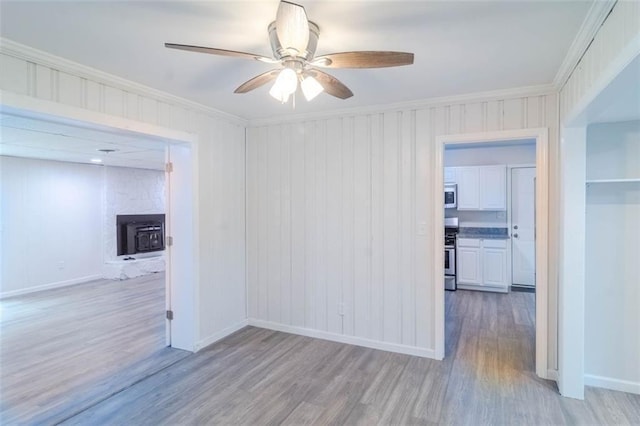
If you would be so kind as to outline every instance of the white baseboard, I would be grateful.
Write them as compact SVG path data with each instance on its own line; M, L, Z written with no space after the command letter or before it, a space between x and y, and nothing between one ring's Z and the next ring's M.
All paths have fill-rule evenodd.
M618 391L636 394L640 394L640 382L635 382L593 375L585 374L584 379L585 385L590 386L603 388Z
M248 320L245 320L226 328L207 337L197 342L194 348L194 352L197 352L202 349L224 338L245 327L248 325Z
M545 379L549 380L558 381L558 370L548 369L547 372Z
M11 291L0 293L0 299L29 294L42 291L74 285L101 279L103 275L97 274L99 275L93 275L62 281L41 285L18 290Z
M247 325L283 332L326 340L381 350L427 358L436 359L434 350L399 344L378 341L359 337L351 336L294 326L282 324L256 319L250 318Z

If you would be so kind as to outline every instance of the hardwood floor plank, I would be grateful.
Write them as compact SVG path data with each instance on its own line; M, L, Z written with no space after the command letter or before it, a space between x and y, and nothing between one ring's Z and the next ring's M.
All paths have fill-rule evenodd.
M46 350L34 349L20 369L15 360L10 374L2 373L12 388L7 400L20 406L20 398L27 400L29 408L37 401L46 407L38 413L9 419L29 423L55 424L74 409L80 412L61 423L69 425L124 424L130 425L277 424L419 425L450 424L488 425L509 424L559 425L564 424L640 424L640 396L587 387L585 402L560 397L555 383L537 378L534 371L534 326L524 315L534 301L533 295L526 293L493 294L468 291L446 293L446 357L442 362L250 327L245 328L195 354L171 358L172 364L161 368L162 362L146 356L133 361L127 370L113 373L122 359L119 351L95 354L91 360L67 369L68 376L55 379L64 390L83 377L100 371L103 379L90 382L81 391L88 394L111 393L107 399L76 402L77 393L70 391L48 399L40 395L48 381L31 384L20 379L37 380L39 372L66 368L62 357L45 357ZM68 344L103 347L110 340L106 335L95 336L70 323L66 311L50 333ZM36 306L15 306L8 321L16 327L27 327L25 316L46 317L40 310L53 309L57 305L41 295ZM103 310L98 321L86 320L96 326L111 322L113 336L125 340L126 330ZM135 330L135 341L122 351L128 356L137 353L155 340ZM134 300L126 303L130 308L152 298L141 289L135 289ZM139 378L123 388L111 388L110 379L125 383L131 377ZM57 349L78 364L70 347ZM42 343L48 351L57 348L49 339ZM17 356L17 347L29 348L17 340L11 356ZM97 301L110 293L97 288ZM45 339L47 333L35 333ZM38 359L49 364L38 365Z
M2 394L1 423L35 423L52 424L63 420L187 356L188 352L165 347L164 294L164 274L155 274L124 281L98 280L93 282L0 300L2 315L0 326L0 390Z

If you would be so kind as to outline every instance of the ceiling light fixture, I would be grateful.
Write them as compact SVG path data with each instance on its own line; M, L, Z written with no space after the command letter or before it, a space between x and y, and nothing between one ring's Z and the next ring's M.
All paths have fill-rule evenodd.
M102 159L98 158L93 158L89 160L93 163L102 163Z
M273 55L269 57L246 52L185 44L165 43L166 48L209 54L244 58L280 66L253 77L239 86L233 93L247 93L275 80L269 94L284 104L296 93L299 81L304 96L309 101L324 91L329 95L342 99L349 99L353 94L350 89L333 76L317 68L375 68L394 67L414 64L414 53L390 51L355 51L332 53L316 57L316 50L319 40L320 30L317 24L308 20L304 7L289 0L281 0L276 13L276 19L268 25L267 32ZM295 106L295 95L293 101Z
M301 84L301 88L305 98L309 102L325 90L320 83L312 76L308 76L302 80Z
M296 92L298 84L298 78L296 72L290 68L284 68L279 74L269 93L273 97L283 103L287 102L290 96Z

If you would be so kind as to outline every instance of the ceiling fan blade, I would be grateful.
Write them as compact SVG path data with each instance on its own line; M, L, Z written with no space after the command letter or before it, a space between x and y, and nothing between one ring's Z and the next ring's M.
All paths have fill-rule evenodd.
M316 66L331 68L376 68L400 66L413 64L414 60L414 54L410 53L389 51L357 51L353 52L347 52L335 53L316 57L311 63Z
M281 1L278 8L276 18L276 31L278 39L282 47L290 52L293 56L302 55L305 51L309 41L309 26L307 16L304 7L287 1Z
M259 87L273 80L277 77L281 70L279 69L275 69L266 72L255 77L247 81L238 87L233 93L246 93Z
M315 70L308 71L307 73L316 79L320 85L324 88L325 92L335 97L342 99L346 99L354 95L351 90L336 78L330 75L319 70L313 69Z
M265 56L244 52L234 51L222 49L198 46L187 45L170 43L165 43L165 47L169 48L174 49L204 53L225 56L239 57L243 58L259 60L260 61L270 63L277 63L278 61L271 58L263 57Z

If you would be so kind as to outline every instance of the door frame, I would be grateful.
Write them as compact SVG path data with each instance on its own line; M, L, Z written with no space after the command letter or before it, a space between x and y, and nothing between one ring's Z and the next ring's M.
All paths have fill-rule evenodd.
M536 256L536 305L535 372L540 377L550 380L548 369L548 309L549 305L548 284L549 212L548 196L549 190L549 128L534 128L530 129L496 131L490 132L444 135L436 136L434 166L436 171L433 186L433 194L441 194L444 183L444 155L445 145L466 144L480 144L499 141L515 141L527 139L536 141L536 171L537 175L536 196L536 253L541 255ZM442 282L444 274L444 255L441 249L444 236L444 212L443 197L434 196L433 209L435 231L431 251L436 254L432 280L434 284L435 312L435 357L443 360L445 347L445 291Z
M166 248L167 260L165 284L166 294L166 306L177 313L172 321L165 320L167 329L166 336L172 347L195 352L199 317L197 301L198 281L198 255L197 152L198 137L194 134L58 103L0 90L0 111L10 114L19 115L115 133L152 138L165 142L168 152L170 144L182 148L183 153L181 161L182 169L168 174L167 188L182 188L186 185L190 186L189 191L173 191L166 200L167 230L168 235L173 228L188 232L184 237L185 243ZM182 203L175 203L173 212L169 211L169 200L179 194Z

